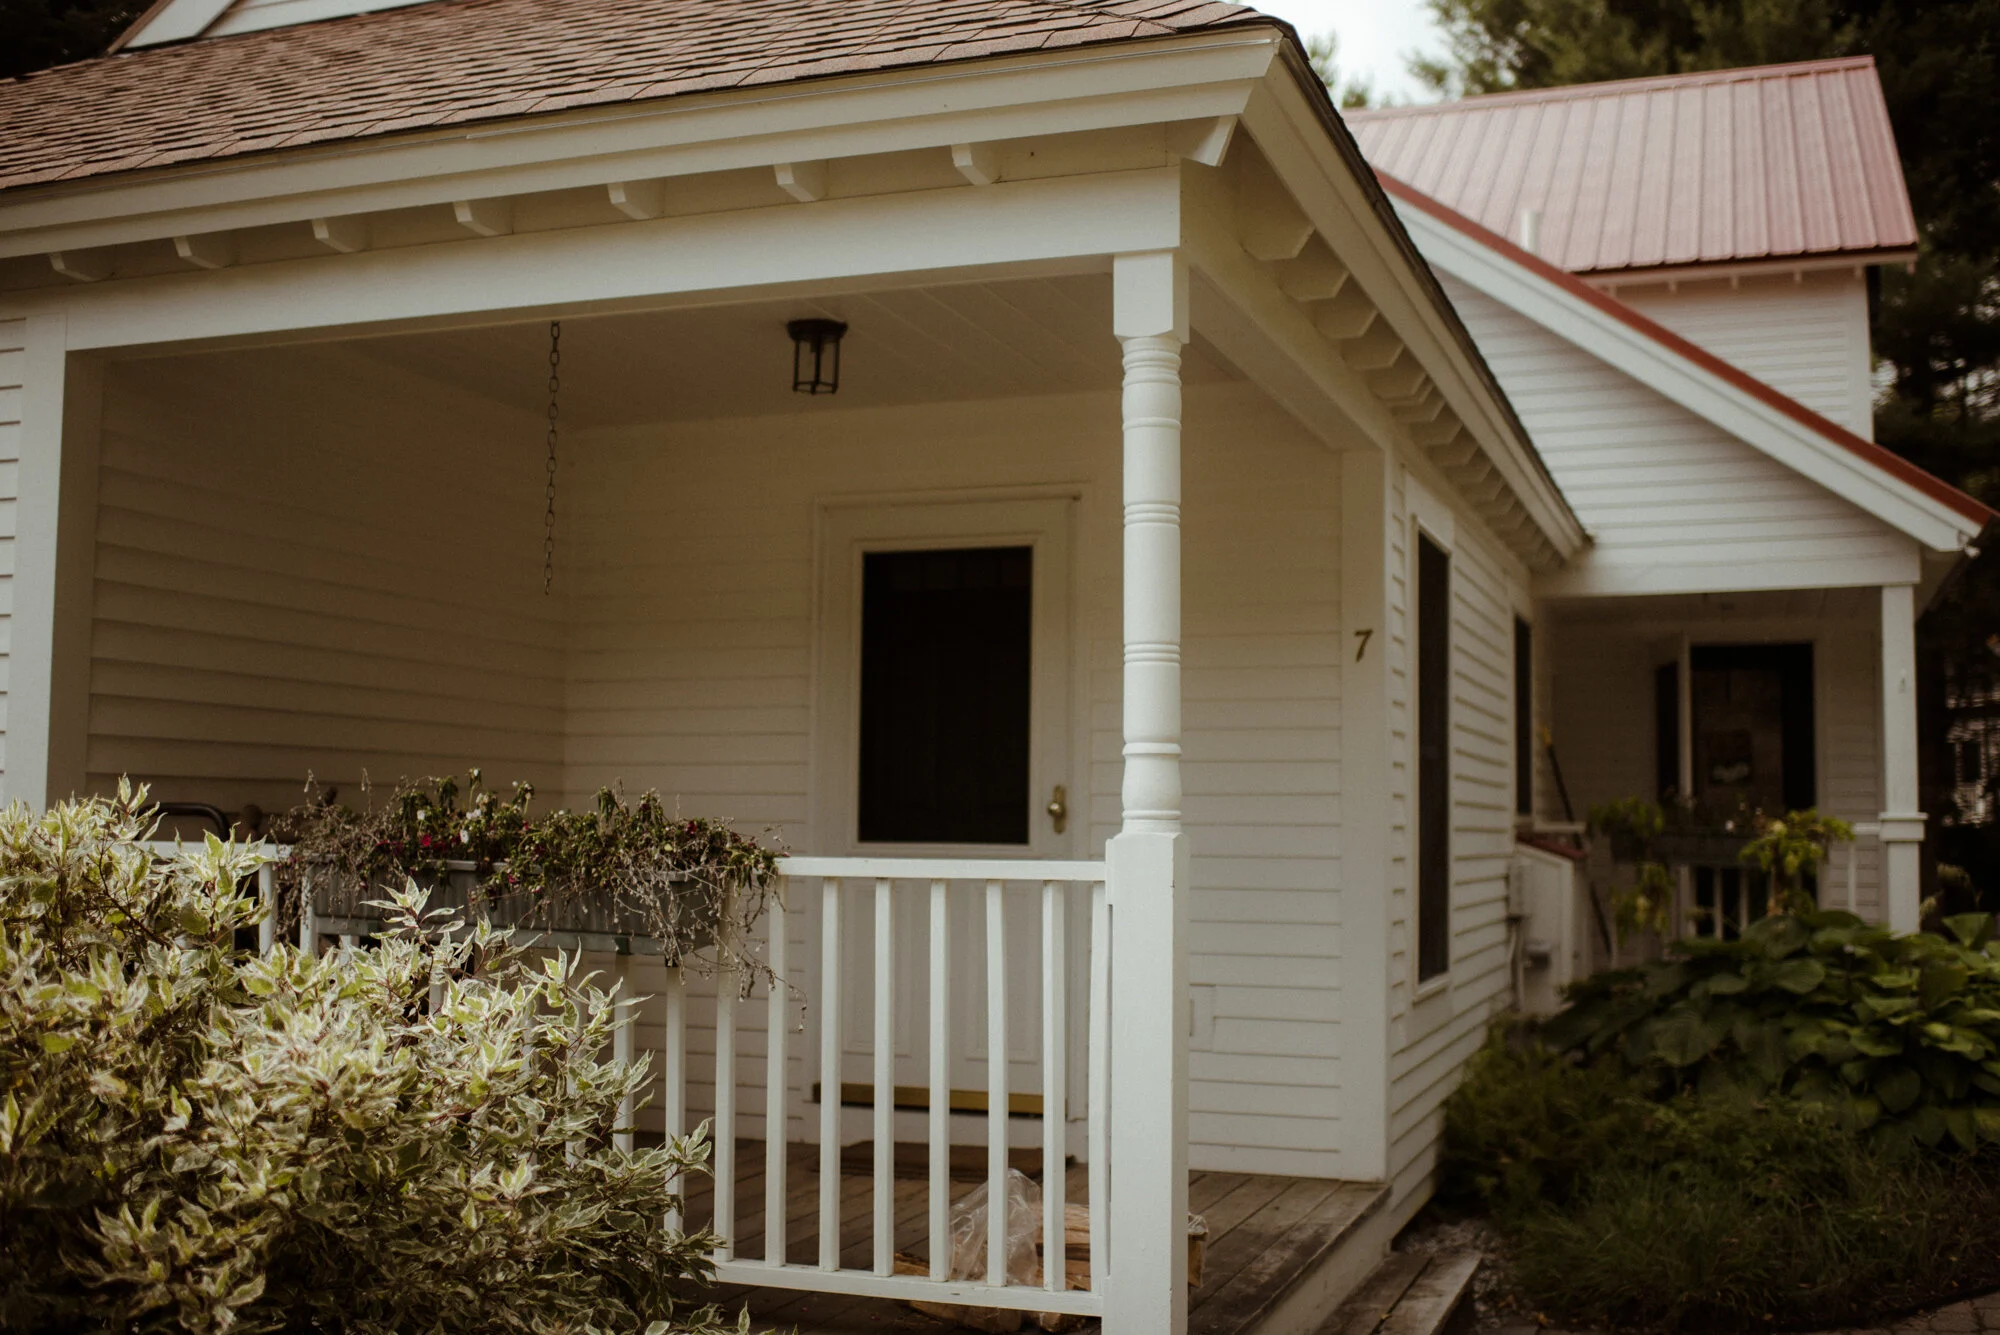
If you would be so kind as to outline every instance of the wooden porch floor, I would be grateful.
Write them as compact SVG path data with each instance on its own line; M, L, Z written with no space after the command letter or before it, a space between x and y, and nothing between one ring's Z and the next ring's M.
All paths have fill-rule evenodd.
M1203 1284L1190 1295L1189 1335L1249 1335L1293 1282L1325 1261L1385 1197L1380 1186L1332 1180L1199 1171L1190 1175L1190 1210L1208 1220ZM846 1335L878 1331L943 1333L953 1327L889 1300L724 1285L707 1295L729 1312L747 1304L757 1328L797 1329L800 1335ZM811 1145L791 1145L787 1156L787 1260L808 1265L817 1262L818 1149ZM843 1267L864 1268L871 1263L871 1243L866 1234L873 1204L864 1145L859 1156L850 1147L841 1183ZM736 1187L738 1256L761 1259L764 1245L764 1145L740 1140ZM900 1169L918 1174L896 1180L896 1243L899 1251L927 1258L928 1182L922 1175L922 1147L903 1147L898 1155ZM687 1217L694 1226L713 1218L712 1183L705 1179L688 1194ZM1068 1201L1087 1202L1087 1170L1075 1164L1067 1172ZM954 1201L978 1187L978 1179L952 1181Z

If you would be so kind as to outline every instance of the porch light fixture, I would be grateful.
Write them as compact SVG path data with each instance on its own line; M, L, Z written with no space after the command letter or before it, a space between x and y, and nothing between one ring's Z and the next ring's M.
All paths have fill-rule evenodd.
M795 392L815 395L836 393L839 385L840 342L848 327L844 322L823 318L806 318L790 321L786 327L794 343L793 388Z

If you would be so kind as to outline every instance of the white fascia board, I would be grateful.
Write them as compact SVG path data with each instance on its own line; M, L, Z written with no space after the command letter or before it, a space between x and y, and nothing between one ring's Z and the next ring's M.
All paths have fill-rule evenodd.
M69 350L157 348L237 339L284 340L349 336L402 328L493 323L545 312L576 314L748 300L793 291L824 292L851 285L899 286L1031 273L1100 271L1108 254L1173 249L1181 240L1178 169L1170 168L1017 182L675 217L610 226L512 234L465 242L375 250L16 293L0 301L0 314L57 309L65 314Z
M480 198L843 157L1238 114L1280 47L1275 30L1252 30L1086 51L802 83L741 93L698 94L298 149L21 190L0 195L0 258Z
M1801 275L1834 272L1849 272L1915 261L1920 253L1914 248L1859 252L1837 255L1727 262L1709 262L1639 269L1584 271L1575 274L1581 281L1610 295L1628 287L1658 287L1673 283L1692 286L1723 280L1790 278Z
M200 37L236 0L167 0L140 18L118 43L118 50L191 40Z
M1677 561L1650 554L1636 561L1629 551L1606 554L1596 548L1558 570L1535 575L1533 588L1536 598L1592 598L1704 593L1741 593L1778 590L1867 587L1918 582L1924 570L1921 545L1912 539L1905 551L1831 560L1822 559L1774 561L1766 557L1732 561Z
M1420 210L1399 204L1399 213L1431 263L1837 495L1935 551L1956 551L1977 536L1978 524L1875 467L1749 393L1697 365L1656 340Z
M1515 424L1510 409L1478 368L1460 336L1456 314L1421 269L1424 260L1397 245L1395 214L1384 218L1369 202L1358 150L1351 165L1333 144L1318 111L1291 80L1277 73L1258 88L1243 116L1243 124L1350 275L1417 359L1545 537L1565 559L1585 549L1589 541L1581 523Z

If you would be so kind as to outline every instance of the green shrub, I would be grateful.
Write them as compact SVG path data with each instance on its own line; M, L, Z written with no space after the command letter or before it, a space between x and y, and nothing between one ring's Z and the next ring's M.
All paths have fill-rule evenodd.
M1616 1061L1583 1063L1503 1032L1481 1052L1447 1106L1441 1194L1486 1209L1506 1244L1519 1293L1530 1305L1566 1324L1685 1329L1781 1325L1801 1329L1855 1323L2000 1280L2000 1169L1991 1155L1942 1157L1910 1148L1892 1149L1840 1129L1822 1107L1689 1089L1664 1096Z
M1505 1225L1517 1281L1545 1310L1561 1312L1565 1323L1696 1330L1778 1324L1801 1330L1861 1323L1991 1284L2000 1276L2000 1198L1991 1168L1982 1164L1950 1172L1932 1156L1882 1153L1798 1107L1680 1097L1648 1117L1632 1152L1611 1155L1579 1180L1567 1206L1519 1209Z
M1673 959L1596 977L1573 989L1570 1006L1541 1031L1549 1045L1594 1057L1614 1055L1656 1093L1691 1087L1710 1093L1732 1090L1747 1096L1779 1095L1824 1109L1843 1128L1867 1132L1881 1143L1949 1144L1968 1150L2000 1137L2000 975L1990 917L1974 914L1948 920L1953 940L1927 934L1898 936L1839 911L1773 915L1749 926L1739 941L1684 941Z
M618 1004L578 975L576 959L524 960L488 934L417 931L418 894L399 895L403 925L374 948L312 958L286 946L260 959L233 950L231 937L260 913L236 888L256 867L252 853L213 841L161 866L136 842L149 835L142 792L66 805L37 818L18 805L0 814L0 1257L0 1328L16 1330L632 1331L719 1330L718 1314L677 1303L675 1281L706 1276L711 1236L662 1229L674 1176L705 1169L707 1147L696 1137L628 1154L610 1142L621 1099L644 1088L646 1067L601 1062Z

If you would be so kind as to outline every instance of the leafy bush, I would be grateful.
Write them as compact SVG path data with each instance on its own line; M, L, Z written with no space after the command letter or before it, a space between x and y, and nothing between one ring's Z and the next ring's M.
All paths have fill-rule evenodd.
M1753 1096L1780 1095L1826 1110L1836 1124L1886 1143L1954 1144L1966 1151L2000 1137L2000 972L1990 917L1972 914L1948 920L1953 940L1927 934L1898 936L1845 913L1824 911L1761 918L1736 941L1694 940L1681 943L1674 959L1598 976L1573 989L1570 1006L1544 1028L1542 1038L1555 1048L1616 1057L1657 1092L1692 1086L1709 1093L1729 1089Z
M418 893L401 894L402 925L375 948L311 957L284 946L263 959L233 951L232 937L261 911L236 888L256 867L252 853L213 841L161 866L136 842L148 836L143 794L121 788L118 799L74 802L36 818L18 804L0 814L0 1257L0 1328L26 1330L640 1331L719 1330L718 1313L677 1302L675 1281L706 1276L711 1236L662 1229L676 1175L705 1169L706 1145L697 1137L627 1153L610 1140L621 1100L645 1087L646 1067L601 1062L619 1005L560 957L531 964L488 933L418 930Z
M1801 1329L1858 1323L2000 1280L2000 1172L1990 1156L1965 1156L1948 1166L1932 1153L1887 1149L1834 1127L1823 1110L1783 1099L1761 1100L1687 1090L1664 1096L1616 1062L1578 1063L1533 1043L1501 1038L1482 1052L1447 1106L1443 1181L1449 1195L1492 1211L1523 1300L1565 1324L1699 1330L1776 1324Z
M1622 1151L1639 1134L1653 1106L1626 1072L1609 1063L1584 1066L1524 1037L1501 1030L1468 1064L1460 1087L1446 1103L1440 1196L1502 1213L1526 1203L1569 1201L1594 1169Z

